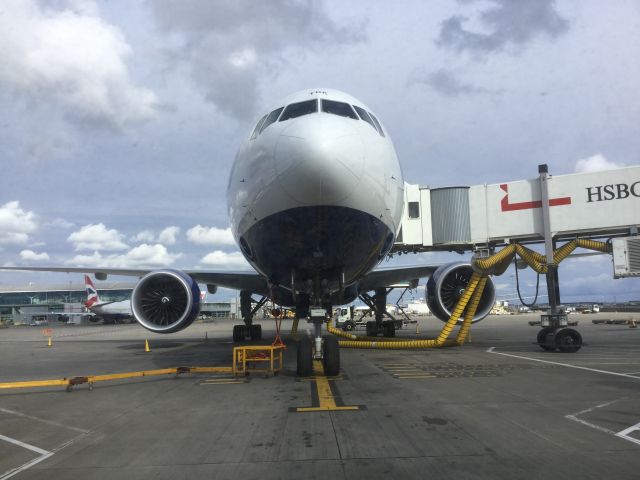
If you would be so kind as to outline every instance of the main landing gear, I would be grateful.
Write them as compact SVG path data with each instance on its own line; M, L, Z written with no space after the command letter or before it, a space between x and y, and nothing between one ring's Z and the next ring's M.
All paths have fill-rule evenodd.
M582 347L582 336L577 330L570 328L564 328L567 324L567 315L563 313L555 314L542 315L541 324L543 327L539 332L537 336L537 342L544 351L559 351L563 353L575 353Z
M260 324L253 324L252 320L255 314L267 301L267 297L263 297L257 302L255 307L252 308L252 301L251 292L245 291L240 291L240 299L241 313L244 323L243 325L235 325L233 328L233 342L239 342L244 341L248 338L253 341L262 339L262 332Z
M332 336L327 336L323 337L321 333L322 325L325 321L327 317L326 308L312 308L310 310L310 320L313 324L314 328L314 338L304 337L299 341L297 356L297 375L301 377L307 377L313 374L313 360L322 360L325 376L335 376L339 374L340 366L340 352L337 338Z
M396 328L401 328L402 322L394 319L386 310L387 295L391 289L380 288L374 290L374 295L372 296L366 293L361 293L360 298L371 310L375 312L375 321L370 321L366 323L366 336L371 337L375 337L381 334L384 337L395 337ZM392 319L383 321L385 315Z

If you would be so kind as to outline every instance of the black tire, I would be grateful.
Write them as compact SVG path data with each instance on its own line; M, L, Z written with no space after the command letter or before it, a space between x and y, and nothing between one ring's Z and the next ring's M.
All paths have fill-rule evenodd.
M352 321L346 321L342 327L344 331L351 331L355 329L355 323Z
M340 369L340 353L338 341L336 337L325 337L323 344L323 364L325 376L338 376Z
M310 376L313 372L313 360L312 343L310 338L306 337L301 339L298 343L297 360L297 375L300 377L306 377Z
M385 321L382 324L383 337L388 337L390 338L395 337L395 325L393 321Z
M582 339L581 334L576 330L568 328L560 330L556 333L555 341L557 348L563 353L575 353L581 348L582 344Z
M366 336L370 337L374 337L378 335L378 327L376 322L374 321L370 321L366 323Z
M246 334L246 326L244 325L235 325L233 328L233 341L236 342L240 342L245 340Z
M543 350L548 351L555 350L555 342L552 342L549 344L546 343L546 339L548 334L554 331L554 327L543 327L538 333L537 338L537 342Z
M262 332L261 325L259 324L252 324L249 328L251 340L256 341L261 340L262 338Z

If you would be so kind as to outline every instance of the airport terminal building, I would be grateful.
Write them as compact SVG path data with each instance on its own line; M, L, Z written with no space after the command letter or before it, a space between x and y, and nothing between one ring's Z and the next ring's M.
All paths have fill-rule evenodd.
M87 295L85 287L83 283L66 282L68 283L48 284L0 285L0 320L12 321L27 313L47 314L46 313L58 314L66 312L78 312L83 310ZM100 282L96 287L101 302L116 302L130 299L135 282ZM237 302L207 302L205 297L205 301L201 305L201 313L206 316L215 317L233 317L237 315Z

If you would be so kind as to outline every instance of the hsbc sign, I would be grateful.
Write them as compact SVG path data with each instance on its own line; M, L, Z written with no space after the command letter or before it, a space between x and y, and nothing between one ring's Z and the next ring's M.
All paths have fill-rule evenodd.
M640 197L640 181L635 182L630 184L622 183L594 186L586 188L588 203L624 199L631 197Z

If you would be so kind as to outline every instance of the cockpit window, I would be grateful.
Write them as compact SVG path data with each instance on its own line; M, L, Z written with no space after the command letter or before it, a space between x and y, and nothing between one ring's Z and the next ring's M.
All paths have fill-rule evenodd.
M378 131L373 121L367 111L360 107L354 105L354 108L360 117L360 118L366 122L371 125L371 127L375 129L374 130Z
M276 121L280 115L280 114L284 108L285 107L281 107L271 112L264 121L260 129L260 133L262 133L268 126Z
M377 119L373 114L369 112L369 114L374 122L381 136L385 136L384 132L380 124Z
M358 120L358 116L354 112L350 105L346 103L331 100L323 99L321 101L321 111L328 113L350 118Z
M258 122L251 135L250 138L252 140L256 138L259 132L263 122L264 122L267 116L266 113Z
M284 112L279 120L280 122L295 118L312 113L318 112L317 101L318 100L315 99L291 104L286 107Z

